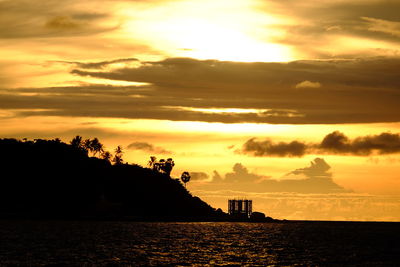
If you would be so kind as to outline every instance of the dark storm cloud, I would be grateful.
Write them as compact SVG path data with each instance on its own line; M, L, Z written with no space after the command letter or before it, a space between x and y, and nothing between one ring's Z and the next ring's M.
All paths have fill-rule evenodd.
M386 133L382 133L377 135L373 135L358 137L351 140L344 134L338 131L334 131L324 137L320 143L306 143L298 141L273 143L272 141L268 139L264 141L258 141L253 137L243 144L242 148L235 152L249 154L255 156L276 157L295 156L300 157L306 154L314 154L318 153L323 154L334 154L349 155L364 156L400 153L400 134Z
M133 142L127 146L128 149L133 150L142 150L148 152L162 154L170 154L173 152L164 149L164 148L153 146L155 145L145 142Z
M106 14L86 12L77 10L74 6L77 1L69 0L62 1L44 0L39 1L21 0L5 0L0 2L0 38L19 38L42 37L89 34L112 29L116 27L108 28L98 26L98 22L110 16Z
M264 176L249 172L247 168L240 163L236 163L233 167L233 172L227 173L223 176L215 171L211 182L198 185L196 185L196 189L209 190L235 190L249 192L287 192L310 193L331 193L350 192L332 181L332 173L328 172L330 166L321 158L315 158L310 164L309 166L292 171L285 176L290 178L279 180L272 179L268 176Z
M243 146L243 151L248 152L253 152L255 156L273 156L284 157L288 156L299 157L303 156L306 152L307 145L303 143L297 141L293 141L289 143L281 142L277 143L273 143L271 140L257 141L253 138L247 141Z
M367 156L377 152L377 154L391 154L400 152L400 134L382 133L378 135L371 135L362 137L358 137L352 140L351 140L341 132L335 131L325 137L319 146L319 148L325 151L334 153L339 154L350 154L363 156Z
M113 87L116 91L108 90L104 87L97 91L95 88L85 88L82 92L87 91L90 93L85 94L73 89L63 95L55 93L57 90L48 93L39 90L34 93L6 94L0 94L0 105L2 109L8 109L13 111L16 116L29 116L33 115L44 116L79 116L99 117L156 119L180 121L195 121L218 122L234 123L241 122L258 122L259 118L257 114L212 114L186 110L175 109L164 105L166 101L175 105L181 105L182 99L166 98L154 96L152 92L144 92L139 89L133 92L131 87L126 88L122 87L117 88ZM196 100L191 99L187 99L187 103L191 103L196 104Z
M243 122L297 124L393 122L398 122L400 117L398 105L400 101L400 58L375 58L360 60L300 61L285 63L249 63L209 60L198 60L186 58L173 58L152 62L141 62L129 58L89 63L69 62L81 66L73 71L75 75L145 83L149 84L144 86L110 86L92 85L69 87L2 89L0 93L0 104L3 109L47 109L42 115L79 116L162 119L178 121L196 121L238 123ZM127 63L127 67L105 71L92 71L114 63ZM235 108L244 109L240 113L214 111L223 108L228 109ZM276 149L278 154L286 148L281 146L276 147L271 144L271 149ZM322 86L298 86L306 81ZM301 147L295 143L287 149L295 146L301 155ZM134 60L136 68L128 66Z
M265 109L269 111L250 114L231 114L227 116L212 114L220 122L222 117L226 117L222 121L230 122L237 121L280 123L338 123L392 121L398 121L400 113L396 103L400 100L400 81L398 77L400 73L400 58L377 58L360 60L304 61L298 61L287 63L245 63L210 60L199 60L184 58L172 58L157 62L143 62L140 67L118 69L111 72L97 72L78 69L74 70L73 74L109 79L150 83L159 93L158 97L167 96L171 99L178 98L182 100L180 106L208 108L248 108ZM296 88L297 84L309 80L323 84L323 88ZM189 103L188 98L196 98L195 104ZM204 118L208 116L205 114L200 115Z
M204 89L206 94L215 89L219 89L217 93L242 92L244 87L252 93L262 93L261 89L267 91L279 89L285 92L305 80L318 81L323 84L339 86L383 87L396 88L400 85L399 74L400 58L376 58L345 60L331 60L321 61L317 60L301 61L295 61L287 63L270 63L262 62L250 63L210 60L199 60L188 58L170 58L165 60L156 62L143 62L140 67L118 69L111 72L93 72L82 70L73 70L74 74L119 80L151 83L157 86L169 88L171 93L178 92L184 88ZM313 93L317 95L320 90L314 90ZM293 95L297 91L292 91Z

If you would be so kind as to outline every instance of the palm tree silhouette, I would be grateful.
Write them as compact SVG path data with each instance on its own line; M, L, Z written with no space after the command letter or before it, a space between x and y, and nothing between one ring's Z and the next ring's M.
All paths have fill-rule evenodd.
M116 150L115 148L115 153L113 161L116 165L119 165L123 163L122 154L123 156L123 151L121 146L117 146Z
M85 150L89 152L93 152L93 150L92 143L90 139L85 139L87 140L83 141L83 147Z
M106 151L101 154L102 159L107 160L109 163L112 157L112 154L108 151Z
M83 148L83 146L82 137L78 135L77 136L73 138L70 142L70 144L74 147L79 149Z
M98 152L101 155L102 152L104 152L104 145L100 143L101 142L97 139L99 138L95 138L89 142L91 142L91 144L90 145L92 149L94 157Z

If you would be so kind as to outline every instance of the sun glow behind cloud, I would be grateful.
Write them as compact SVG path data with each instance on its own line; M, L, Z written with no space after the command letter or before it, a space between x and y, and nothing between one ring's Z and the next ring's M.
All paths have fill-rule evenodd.
M399 154L363 157L351 155L307 154L300 158L256 157L246 154L235 153L248 139L255 138L260 142L270 139L274 144L292 142L315 143L334 131L344 132L350 139L387 132L399 133L397 100L398 96L399 17L396 13L400 4L395 1L338 0L332 1L213 0L129 1L124 0L54 1L0 0L0 87L0 126L2 137L52 138L59 137L66 142L79 133L85 138L97 137L111 150L117 145L127 146L133 142L149 143L173 152L177 178L182 171L206 172L211 180L214 169L222 174L230 172L234 163L242 163L252 173L278 178L291 170L304 167L315 157L323 157L332 166L333 180L340 185L358 192L377 194L399 194ZM127 150L123 158L132 163L146 164L150 151ZM222 208L226 203L227 194L222 195ZM272 215L270 205L263 210ZM390 212L399 217L397 207ZM210 204L219 206L218 202L210 199ZM291 205L300 211L305 207ZM217 59L202 62L197 59ZM304 59L310 61L286 62ZM357 212L357 206L348 209ZM307 218L285 216L281 218ZM285 64L263 62L285 62Z
M145 41L153 47L162 51L167 55L190 57L201 59L210 59L229 60L246 62L251 61L268 61L281 62L293 59L289 47L273 43L272 39L280 36L284 33L271 26L278 23L280 19L256 10L256 1L178 1L148 8L139 13L133 11L128 8L122 12L128 19L123 28L127 36Z
M182 110L186 110L199 112L208 113L230 113L237 114L256 113L260 113L268 111L268 109L254 109L234 108L195 108L191 107L173 106L167 106L167 108L173 108Z
M278 117L282 116L287 117L303 117L304 115L299 113L295 110L287 109L279 109L275 110L271 109L265 109L243 108L198 108L194 107L176 106L163 106L163 108L170 109L180 110L185 111L189 111L208 114L219 114L236 115L240 114L253 115L253 114L259 117Z

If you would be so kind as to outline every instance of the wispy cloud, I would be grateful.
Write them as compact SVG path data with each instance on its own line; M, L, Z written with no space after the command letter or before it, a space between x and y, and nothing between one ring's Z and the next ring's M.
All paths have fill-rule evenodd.
M153 146L155 145L145 142L133 142L128 145L127 148L131 150L142 150L148 152L159 154L171 154L172 152L165 149L161 147Z
M104 20L109 18L110 14L100 12L96 13L89 10L75 8L77 1L68 0L60 2L56 1L44 0L39 3L34 1L24 0L5 0L0 2L0 38L22 38L45 37L85 35L98 33L114 29L119 25L116 22L114 26L106 26L102 25Z
M398 21L392 21L374 18L368 17L363 17L361 18L369 23L368 28L369 31L386 33L397 37L400 37L400 22Z
M267 14L279 14L291 21L284 25L278 25L277 28L285 32L285 33L275 39L276 42L292 45L299 54L322 58L347 58L357 56L363 56L368 57L372 55L381 56L390 54L394 55L398 54L398 45L400 41L399 26L400 16L395 10L400 10L400 3L396 1L345 1L321 1L317 2L308 0L299 2L300 1L285 0L287 1L264 1L262 9ZM359 40L363 45L358 46L356 51L353 45L354 40ZM347 42L341 42L344 38Z
M110 65L115 64L122 63L126 65L131 62L135 62L139 61L138 59L134 58L120 58L122 59L117 59L105 61L95 62L89 62L69 61L57 61L55 62L70 64L75 65L75 67L86 69L101 69Z

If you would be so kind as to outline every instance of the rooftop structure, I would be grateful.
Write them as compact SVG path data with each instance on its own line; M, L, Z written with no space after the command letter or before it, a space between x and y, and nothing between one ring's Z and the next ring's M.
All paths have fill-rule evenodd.
M251 216L252 212L252 200L242 199L236 200L238 199L231 199L229 200L228 201L228 212L230 215L239 216L245 216L248 218Z

